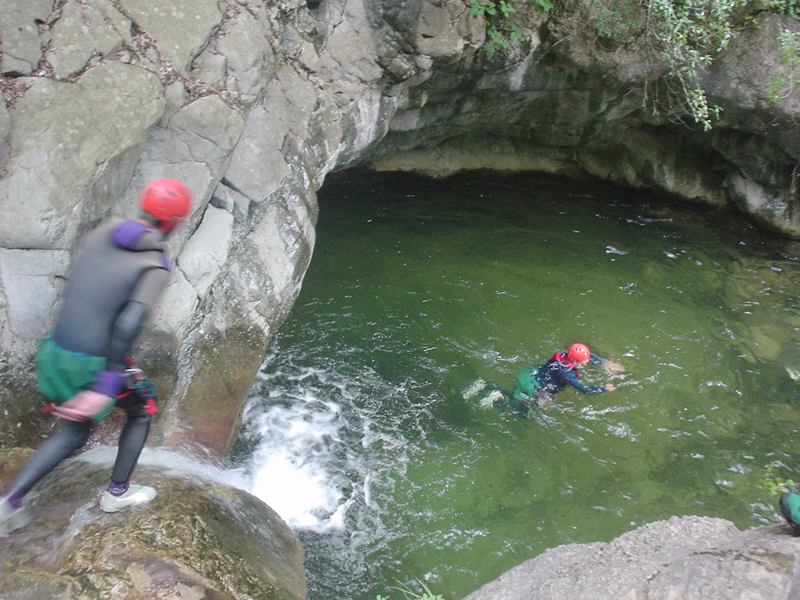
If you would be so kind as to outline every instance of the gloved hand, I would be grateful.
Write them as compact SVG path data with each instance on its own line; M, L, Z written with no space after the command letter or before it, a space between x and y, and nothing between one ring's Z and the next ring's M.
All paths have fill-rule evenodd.
M69 400L57 406L53 410L53 414L64 419L77 422L87 422L107 409L109 405L116 401L111 397L91 390L87 390L78 393Z

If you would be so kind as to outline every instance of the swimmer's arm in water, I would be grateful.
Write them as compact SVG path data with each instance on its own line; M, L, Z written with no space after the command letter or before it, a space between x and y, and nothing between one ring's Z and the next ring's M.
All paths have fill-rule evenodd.
M597 394L616 389L613 385L609 384L605 386L585 386L580 380L577 374L574 370L571 369L563 373L564 381L576 389L586 394ZM608 389L610 385L612 389Z
M591 364L599 366L604 369L607 373L612 374L624 372L625 368L620 364L614 361L609 360L594 354L591 354L589 360Z

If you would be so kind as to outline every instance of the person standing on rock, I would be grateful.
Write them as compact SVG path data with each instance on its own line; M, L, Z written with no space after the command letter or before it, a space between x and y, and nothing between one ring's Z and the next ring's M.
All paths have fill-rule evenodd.
M481 379L476 380L462 393L465 400L484 394L479 403L480 408L488 408L501 404L513 407L524 417L530 416L531 409L535 407L547 408L552 402L556 394L569 385L586 394L596 394L616 390L616 386L609 384L602 386L585 386L580 380L579 369L589 364L600 366L609 374L624 372L624 367L618 363L600 357L592 353L586 345L579 343L571 345L566 352L556 352L550 361L538 368L531 366L522 369L518 377L517 385L511 393Z
M188 216L192 201L191 193L183 183L172 179L159 179L146 185L140 195L138 220L111 219L101 224L86 235L71 270L62 305L52 334L42 341L36 359L38 389L53 402L52 412L63 420L58 430L43 443L0 498L0 535L28 524L29 519L21 502L34 485L87 441L94 423L104 418L115 405L127 411L127 420L121 432L110 484L100 498L100 509L113 513L126 507L151 501L156 495L156 489L129 483L149 431L151 418L156 411L153 386L126 356L170 277L170 265L165 252L165 238Z

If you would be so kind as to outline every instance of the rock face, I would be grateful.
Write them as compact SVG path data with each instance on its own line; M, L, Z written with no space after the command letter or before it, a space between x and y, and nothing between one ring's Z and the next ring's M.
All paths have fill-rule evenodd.
M189 221L169 240L175 275L136 354L160 388L162 408L154 428L155 443L224 456L267 344L288 313L298 293L314 247L318 189L328 172L357 164L446 175L462 169L539 170L575 177L598 177L715 205L735 205L776 230L800 236L796 170L800 155L800 95L792 92L774 104L765 102L774 73L792 74L779 60L778 31L799 26L784 18L753 12L739 36L698 80L723 115L711 132L686 123L680 108L650 103L652 91L664 89L665 65L641 48L603 43L601 3L584 0L563 2L551 13L520 10L521 42L489 59L483 51L486 25L460 0L0 0L0 345L0 446L35 445L50 425L38 415L31 363L37 340L48 332L81 234L109 215L134 216L135 197L146 180L168 176L187 182L197 199ZM0 550L0 583L15 599L95 597L160 598L302 598L305 594L299 546L272 512L249 496L214 484L197 485L148 469L139 474L161 491L152 509L114 515L98 515L93 496L104 478L83 460L66 464L34 500L34 524ZM554 549L471 596L478 598L790 598L798 596L796 543L777 529L740 532L724 521L687 518L648 526L610 543ZM644 18L639 3L619 0L635 24Z
M696 517L675 518L653 523L621 536L609 543L577 544L558 547L520 565L466 597L465 600L655 600L679 598L686 600L741 600L749 598L790 599L800 596L800 550L788 527L772 526L740 531L730 522L719 519Z
M150 505L110 514L100 511L98 504L99 492L106 484L113 454L100 447L62 465L36 489L30 503L31 524L3 539L0 545L0 595L6 600L64 600L114 597L135 600L209 598L224 600L304 600L306 592L303 552L297 539L278 515L253 496L196 475L190 480L143 460L137 471L135 481L156 487L158 495Z
M721 119L710 133L681 122L680 108L660 112L648 100L666 72L658 57L625 45L604 47L596 30L598 3L580 0L562 3L551 13L537 13L531 5L518 13L522 41L489 59L484 52L485 22L471 15L465 0L177 0L166 5L156 0L0 0L0 91L0 282L0 398L8 427L0 428L1 445L33 444L49 425L37 416L31 363L37 340L49 331L80 235L107 215L133 216L137 191L152 177L173 177L187 182L197 199L189 222L169 240L176 274L136 354L161 390L162 410L155 428L156 442L224 456L267 343L292 307L314 248L317 191L328 171L365 163L379 169L410 169L441 176L463 169L541 170L577 177L599 177L716 205L734 204L783 233L800 234L794 168L800 157L800 99L794 92L773 105L764 101L771 84L766 63L781 72L777 32L797 24L776 16L750 15L747 28L700 79L712 102L723 108ZM619 0L637 23L638 3Z

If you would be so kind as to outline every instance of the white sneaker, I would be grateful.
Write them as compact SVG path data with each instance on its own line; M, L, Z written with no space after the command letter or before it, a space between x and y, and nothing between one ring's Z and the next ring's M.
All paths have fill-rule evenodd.
M4 499L0 503L0 537L5 537L10 533L29 524L31 520L29 516L23 507L13 508L8 501Z
M487 396L479 401L478 405L479 409L483 410L487 410L491 409L494 405L494 399Z
M119 496L115 496L106 490L102 495L100 505L101 510L105 512L116 512L130 506L148 503L157 496L156 490L152 487L136 485L130 485L129 489L123 494Z
M500 401L503 397L503 393L498 390L493 390L483 398L479 401L479 407L484 410L488 410L494 406L496 402Z
M473 398L479 394L487 385L486 381L481 378L478 378L472 383L462 392L462 396L464 400L469 400Z

